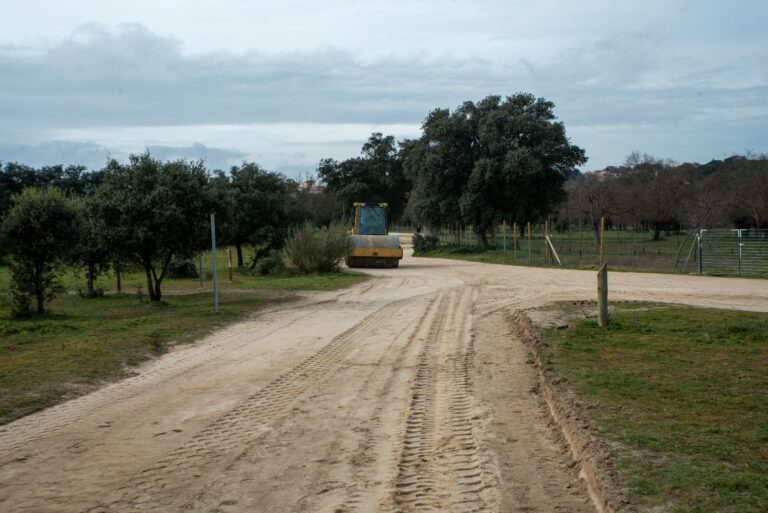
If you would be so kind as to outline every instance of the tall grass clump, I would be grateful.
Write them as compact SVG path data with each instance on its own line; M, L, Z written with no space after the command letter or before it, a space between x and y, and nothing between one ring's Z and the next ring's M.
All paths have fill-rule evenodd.
M339 270L341 263L350 252L350 244L347 231L341 224L332 224L328 227L317 229L311 223L307 223L292 232L285 246L285 253L292 265L300 272L306 274L321 272L334 272Z

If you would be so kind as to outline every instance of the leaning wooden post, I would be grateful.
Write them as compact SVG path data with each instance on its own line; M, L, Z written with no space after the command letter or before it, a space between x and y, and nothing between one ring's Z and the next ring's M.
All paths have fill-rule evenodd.
M531 225L530 221L527 222L528 236L528 264L531 265L532 263L532 255L531 234Z
M607 263L603 263L601 266L597 276L598 294L598 324L600 327L604 327L608 325L608 278Z

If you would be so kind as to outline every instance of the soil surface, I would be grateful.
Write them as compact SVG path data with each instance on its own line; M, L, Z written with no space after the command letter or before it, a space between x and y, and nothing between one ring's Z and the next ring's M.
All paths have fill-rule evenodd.
M377 278L343 291L310 294L300 301L266 311L136 369L136 375L89 394L0 427L0 511L29 512L121 511L290 512L414 511L567 512L596 511L569 450L536 390L537 376L529 352L508 323L509 313L557 301L595 298L596 272L499 266L457 261L406 257L399 269L367 270ZM611 273L609 297L768 311L768 288L765 281L650 274Z

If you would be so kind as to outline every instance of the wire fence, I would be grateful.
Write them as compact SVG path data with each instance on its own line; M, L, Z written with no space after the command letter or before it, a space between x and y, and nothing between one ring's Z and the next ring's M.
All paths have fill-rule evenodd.
M690 261L698 274L736 275L742 276L768 276L768 230L748 229L722 229L710 230L702 229L696 231L695 237L683 267L684 271L688 269Z
M676 232L662 232L657 240L652 231L620 230L605 230L605 256L611 267L653 271L693 273L720 275L768 276L768 230L691 230ZM575 267L598 266L600 257L599 233L592 230L550 230L542 223L529 226L499 224L488 232L489 248L483 252L483 260L528 265L561 265ZM470 226L459 229L442 228L432 233L440 238L440 251L452 253L481 253L477 240ZM551 250L546 240L545 235L549 236ZM701 252L697 249L701 241Z

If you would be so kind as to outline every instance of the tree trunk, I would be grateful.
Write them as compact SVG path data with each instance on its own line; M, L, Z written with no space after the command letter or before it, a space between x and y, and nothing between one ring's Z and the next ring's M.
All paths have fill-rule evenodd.
M487 236L486 237L487 227L487 223L482 225L475 225L474 228L477 243L482 249L486 249L488 245Z
M656 223L654 224L653 241L659 241L660 239L660 234L661 228L660 224Z
M600 221L601 220L597 219L593 221L593 232L596 246L600 244Z
M87 290L86 292L88 297L94 297L94 286L95 264L91 261L88 262L87 281Z
M237 260L237 264L238 268L240 268L244 266L243 261L242 244L238 243L236 243Z
M119 295L122 291L121 272L121 265L119 260L115 260L115 270L116 278L117 292Z
M156 293L155 288L153 282L153 270L150 264L144 264L146 277L148 293L151 301L159 301L160 299Z

